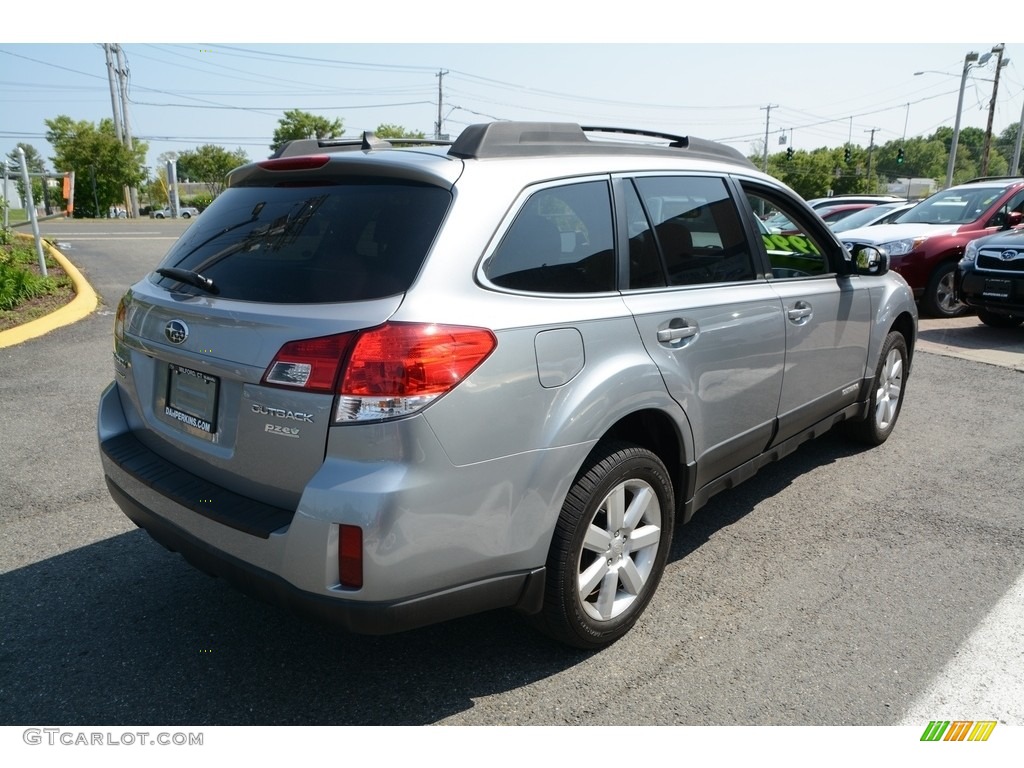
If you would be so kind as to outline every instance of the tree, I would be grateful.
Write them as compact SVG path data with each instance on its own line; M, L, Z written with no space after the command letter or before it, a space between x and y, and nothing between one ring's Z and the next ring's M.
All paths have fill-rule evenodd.
M418 131L411 131L402 126L394 124L383 123L378 126L374 132L376 136L383 139L398 138L409 138L422 139L426 138L425 133Z
M146 177L144 166L148 145L144 142L136 141L132 150L127 149L116 137L112 119L101 120L98 126L88 121L74 121L66 115L44 121L48 129L45 137L55 149L54 163L60 171L75 171L75 210L93 217L102 215L110 206L123 203L123 190L125 186L138 186Z
M199 147L195 150L182 152L177 159L177 172L179 178L186 178L204 183L213 198L219 195L224 189L227 174L235 168L250 161L241 147L232 152L216 145L207 144Z
M21 199L27 203L25 186L21 174L21 162L17 151L17 147L23 148L27 167L30 173L41 173L45 171L45 160L32 145L19 142L14 149L7 155L9 172L10 176L16 180L16 185ZM36 206L42 205L44 197L43 186L43 178L30 177L33 201Z
M343 123L341 119L332 120L296 109L285 112L273 134L273 143L269 146L273 152L277 152L287 141L308 138L327 139L339 137L343 131Z

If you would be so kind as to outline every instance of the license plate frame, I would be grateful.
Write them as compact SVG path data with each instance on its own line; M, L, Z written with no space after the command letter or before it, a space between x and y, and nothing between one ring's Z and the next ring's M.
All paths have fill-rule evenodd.
M1006 279L998 279L986 278L984 285L983 296L990 298L994 298L1009 299L1013 281Z
M220 382L219 378L185 366L169 363L168 368L164 415L185 427L191 428L207 435L212 435L216 433Z

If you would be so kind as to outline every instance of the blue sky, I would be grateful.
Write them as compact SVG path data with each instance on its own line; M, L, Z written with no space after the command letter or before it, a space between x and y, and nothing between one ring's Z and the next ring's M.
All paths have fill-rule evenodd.
M963 41L913 42L909 40L941 39L907 11L879 9L870 25L873 42L849 42L848 30L806 20L816 6L794 1L772 14L769 28L738 6L728 28L721 13L682 11L681 4L641 3L632 14L580 23L571 5L520 2L520 15L486 25L478 4L445 3L446 17L409 10L389 17L348 4L329 14L309 12L292 26L254 15L241 23L211 3L209 12L166 25L165 20L77 17L73 3L32 38L8 38L12 30L0 32L0 150L5 154L23 140L50 157L43 120L62 114L95 122L112 114L101 38L121 43L130 68L130 117L133 135L149 144L149 165L164 151L181 151L208 143L244 149L251 159L266 157L272 133L285 109L297 108L342 120L348 134L391 122L432 135L438 111L438 75L441 71L443 132L455 135L467 124L494 119L567 120L590 124L638 127L721 140L749 154L764 141L767 126L769 152L782 150L781 135L798 150L852 143L883 143L928 133L953 122L964 55L1004 42L1009 63L1001 71L994 123L996 133L1019 120L1024 102L1024 34L1016 32L1019 42L991 36L1008 30L962 28ZM965 92L963 126L986 127L995 57L988 66L973 69ZM278 40L309 40L301 44L266 43L270 23ZM200 29L216 42L187 40ZM870 4L858 4L858 15L870 15ZM846 28L855 21L839 10ZM473 30L459 19L474 19Z

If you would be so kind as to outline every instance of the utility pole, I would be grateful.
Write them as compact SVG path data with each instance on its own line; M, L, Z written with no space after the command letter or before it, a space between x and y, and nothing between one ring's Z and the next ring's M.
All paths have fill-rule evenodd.
M443 96L442 85L444 75L450 73L446 70L442 70L437 73L438 83L437 117L435 125L435 139L441 139L442 123L442 100Z
M124 145L131 153L133 145L128 108L128 98L127 87L128 71L122 48L118 43L116 49L121 99L121 110L123 119ZM128 185L129 204L128 206L129 214L132 218L138 218L139 214L138 194L134 185Z
M765 107L759 108L766 111L766 124L763 159L763 170L766 174L768 170L768 143L770 120L770 113L773 108L777 108L779 105L770 104Z
M979 176L986 176L988 172L993 124L1000 73L1003 63L1002 59L1005 47L1003 42L992 48L992 52L997 53L996 69L994 79L993 90L989 110L981 163Z
M881 129L873 128L865 131L871 133L868 153L867 172L867 179L870 188L871 186L872 160L874 145L874 134Z
M118 99L118 90L115 84L116 68L111 44L104 43L103 46L107 65L108 77L112 106L113 117L116 135L119 142L123 143L123 136L120 105Z

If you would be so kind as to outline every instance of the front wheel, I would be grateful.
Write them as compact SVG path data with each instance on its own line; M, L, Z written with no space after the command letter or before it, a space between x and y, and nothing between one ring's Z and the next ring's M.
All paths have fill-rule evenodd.
M930 316L940 318L950 318L959 316L965 313L967 307L955 298L954 284L955 264L951 262L946 262L938 267L931 277L922 300L923 308Z
M905 393L909 359L906 341L901 333L894 331L889 333L883 345L875 375L872 382L867 419L849 424L851 436L864 443L877 446L885 442L893 430L901 409Z
M181 215L182 219L187 219L191 218L191 214L187 212L183 212Z
M657 456L644 448L624 443L600 444L580 471L564 503L549 552L544 607L538 619L541 629L556 639L571 646L591 650L607 646L623 636L639 618L657 587L667 560L674 524L674 493L667 469Z

